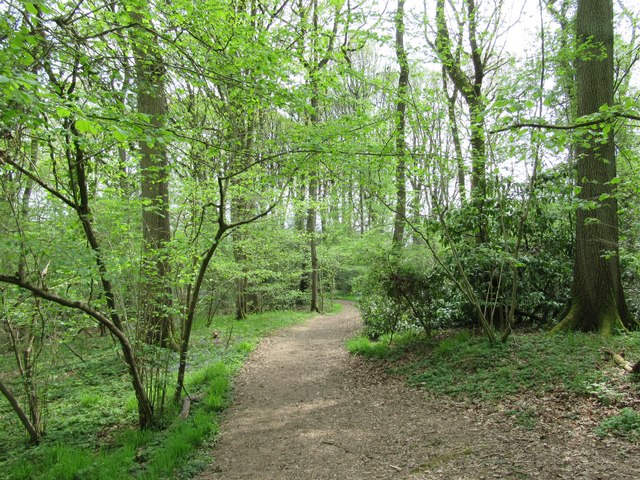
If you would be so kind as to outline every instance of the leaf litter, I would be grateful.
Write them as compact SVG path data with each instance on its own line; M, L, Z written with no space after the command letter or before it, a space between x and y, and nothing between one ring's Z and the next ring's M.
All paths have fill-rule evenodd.
M455 400L407 386L403 380L388 373L382 362L375 363L347 354L344 341L360 329L359 315L351 303L346 303L341 313L331 316L318 316L305 323L279 331L263 341L237 377L234 388L235 404L225 413L219 438L211 453L211 465L198 479L466 479L599 479L634 480L640 477L640 445L610 436L601 437L595 434L595 428L603 419L615 414L624 406L637 406L637 392L631 388L609 402L597 397L585 397L558 390L534 396L521 393L495 404ZM612 379L619 387L624 384L624 378Z

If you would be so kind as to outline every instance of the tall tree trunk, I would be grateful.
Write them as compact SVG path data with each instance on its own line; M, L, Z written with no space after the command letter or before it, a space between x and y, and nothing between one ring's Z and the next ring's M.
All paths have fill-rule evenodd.
M488 221L487 221L485 208L487 192L486 171L486 150L484 117L485 111L484 103L479 94L470 97L469 106L471 119L470 126L471 160L472 165L471 172L471 201L475 209L475 213L479 219L476 228L476 244L481 245L489 242Z
M469 76L464 72L458 58L454 57L451 47L452 43L446 20L444 0L437 0L436 9L436 39L432 46L440 59L447 74L454 84L455 88L461 93L469 109L470 120L471 172L471 201L476 211L475 239L477 244L488 243L489 239L488 222L485 209L487 191L486 172L486 146L484 117L486 112L486 107L484 103L482 89L485 72L485 66L488 56L483 51L482 45L478 42L477 25L477 19L478 11L474 0L465 0L467 8L467 33L473 70L473 75Z
M298 4L298 13L300 17L300 32L298 44L298 55L306 70L311 93L310 98L311 113L309 119L310 125L319 124L320 86L319 72L332 60L342 9L344 4L340 2L334 5L332 30L328 32L323 31L320 24L320 16L318 0L311 0L305 7L305 2L300 0ZM306 232L309 239L310 261L311 261L310 278L311 297L310 306L310 311L319 311L318 301L319 279L319 264L317 254L317 240L316 229L317 205L319 193L318 171L317 166L311 170L308 186L309 193L306 226ZM343 47L346 47L347 35ZM309 22L309 13L311 17L311 22Z
M423 185L421 180L417 176L411 179L412 190L411 207L411 213L412 221L415 226L419 226L421 223L422 216L421 212L423 204L422 199ZM411 236L411 241L413 245L417 245L423 242L422 238L420 236L419 232L414 229L413 228Z
M466 183L464 167L464 162L456 113L456 107L458 90L454 84L453 89L453 93L449 95L446 69L443 66L442 73L443 84L447 100L449 125L451 132L454 148L459 195L461 206L466 202Z
M294 209L294 229L302 235L306 233L307 229L306 224L308 217L308 211L303 208L308 197L306 179L302 176L299 180L299 184L295 190ZM301 272L299 286L299 290L302 294L308 291L310 281L309 264L307 258L304 258L300 266Z
M319 266L317 252L317 237L316 233L317 215L318 187L318 183L317 172L312 172L309 182L309 207L307 213L306 231L309 239L311 269L310 274L310 288L311 292L310 305L310 311L315 312L320 310L318 304L318 292ZM317 110L319 105L319 95L317 81L312 77L313 87L313 92L311 100L312 113L310 119L312 124L317 124L319 121Z
M168 247L171 237L169 214L169 177L167 155L165 143L154 138L149 141L144 140L140 142L141 195L143 202L143 240L142 283L140 299L140 314L146 340L150 343L169 347L171 321L172 293L168 277L170 268ZM155 44L155 37L142 30L134 38L132 46L134 56L137 85L137 106L139 113L149 116L151 128L155 130L151 135L158 135L165 122L165 118L168 111L165 88L165 68L162 56ZM142 25L146 20L140 12L131 12L132 19Z
M580 188L579 199L581 204L578 208L576 220L576 239L571 306L567 314L554 330L574 330L597 331L603 334L610 334L632 320L624 298L621 280L619 258L617 203L613 181L616 176L615 148L612 125L606 121L581 134L575 148L577 159L577 183ZM578 117L597 113L601 107L613 105L613 9L611 0L579 0L576 17L577 38L581 53L576 62L577 100Z
M395 44L397 61L399 66L399 75L397 92L396 109L395 141L396 151L396 201L394 227L392 240L395 247L402 246L403 242L406 218L406 203L407 199L406 184L406 112L409 74L408 59L404 44L405 27L404 22L404 8L405 0L398 0L395 17L396 39Z
M240 274L236 281L236 290L235 303L236 311L235 316L237 320L244 320L248 312L249 298L247 292L248 283L247 266L247 257L243 243L247 236L245 230L240 228L234 231L232 235L233 241L233 251L234 259L240 270ZM251 152L253 148L256 124L255 113L245 111L241 114L242 118L234 119L239 123L234 133L234 139L240 147L240 151L235 154L235 158L232 164L239 169L247 168L251 161ZM238 222L252 215L253 208L250 201L242 193L238 193L230 200L230 216L231 222ZM231 181L234 185L241 180L235 176ZM241 112L242 107L238 106L236 111Z

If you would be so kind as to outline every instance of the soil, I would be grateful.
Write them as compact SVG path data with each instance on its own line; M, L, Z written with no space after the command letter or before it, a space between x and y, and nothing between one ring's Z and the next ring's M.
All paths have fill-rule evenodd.
M358 312L350 303L345 303L341 313L331 316L318 316L302 324L278 332L264 340L243 368L235 382L235 403L224 415L219 439L212 452L212 465L198 477L204 479L515 479L640 479L640 447L610 438L600 439L576 421L570 407L555 412L553 421L543 422L532 428L523 428L500 406L457 402L406 386L401 379L386 374L380 364L348 355L344 342L361 328Z

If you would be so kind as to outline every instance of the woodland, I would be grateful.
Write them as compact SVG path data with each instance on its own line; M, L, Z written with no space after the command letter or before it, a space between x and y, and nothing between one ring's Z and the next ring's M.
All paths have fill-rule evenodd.
M445 332L470 332L454 338L479 339L489 352L524 332L534 333L526 345L583 332L629 373L627 383L640 366L640 222L640 89L640 9L633 0L425 0L421 2L358 0L59 0L1 0L0 5L0 407L0 466L18 478L76 478L59 473L36 477L25 458L54 466L101 442L123 445L114 465L148 447L143 463L182 426L175 419L197 416L192 430L180 432L185 456L217 428L209 418L228 404L228 381L265 331L335 309L335 298L356 300L364 322L359 349L387 348L396 336L417 335L430 341ZM640 439L640 411L636 402L624 411L635 440ZM138 472L141 479L169 476L174 464ZM100 411L100 424L88 416L65 423L65 416ZM208 397L195 395L206 385Z

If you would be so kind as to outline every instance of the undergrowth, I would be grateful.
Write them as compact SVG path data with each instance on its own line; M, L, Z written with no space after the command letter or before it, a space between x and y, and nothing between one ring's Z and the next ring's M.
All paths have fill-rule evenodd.
M618 415L613 416L603 421L595 432L602 436L608 434L612 434L616 436L624 438L628 440L637 442L640 441L640 413L631 408L623 408Z
M137 406L125 367L107 338L79 338L72 347L75 354L69 352L58 360L59 368L49 376L48 394L47 433L40 445L29 448L20 424L4 402L0 402L0 417L3 427L0 431L0 478L16 479L59 480L85 478L95 479L132 478L138 479L189 478L206 465L197 450L199 446L209 443L218 429L218 414L231 403L230 387L232 378L262 336L268 332L309 318L311 314L304 312L271 312L252 316L238 323L230 316L216 317L209 326L203 319L197 322L194 329L189 357L189 365L185 388L191 394L206 392L205 400L194 405L190 416L185 420L178 419L176 407L169 408L163 420L164 429L142 431L136 430Z
M578 333L551 336L543 334L514 334L507 343L490 343L486 338L472 335L469 331L446 332L431 339L416 334L406 333L394 337L384 336L374 342L362 335L348 340L347 347L351 353L374 359L385 359L391 372L405 377L411 385L458 399L487 402L498 402L513 396L542 395L549 392L563 391L597 399L604 407L618 403L624 406L622 399L640 393L638 386L629 376L622 379L620 369L602 355L602 347L625 352L629 359L640 359L640 334L636 333L606 338L594 334ZM629 438L640 439L640 413L631 408L622 410L620 415L606 420L599 429L600 433L612 433ZM519 414L517 420L528 428L532 419Z

